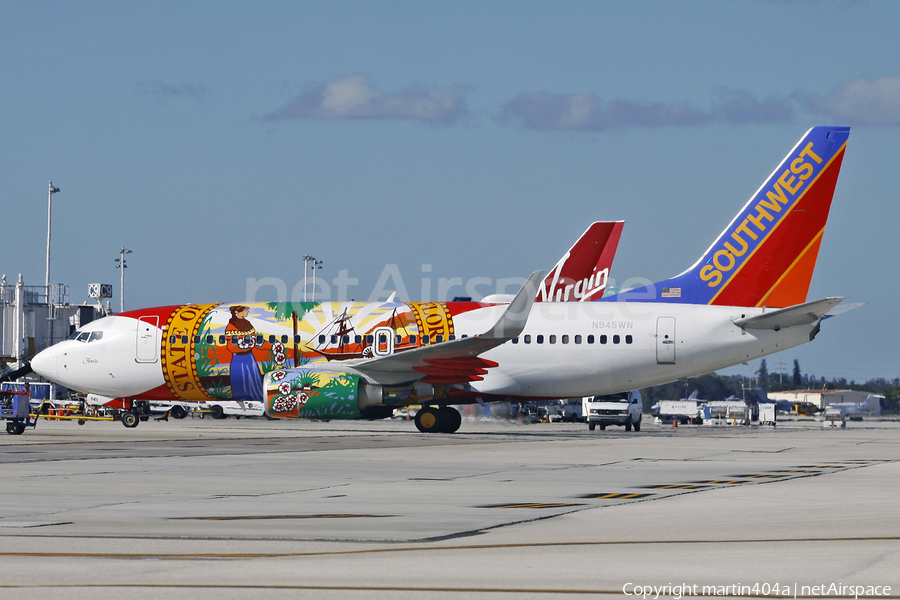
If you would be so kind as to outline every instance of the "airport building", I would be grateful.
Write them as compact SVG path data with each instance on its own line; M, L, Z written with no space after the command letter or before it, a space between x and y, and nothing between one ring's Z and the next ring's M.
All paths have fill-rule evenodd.
M21 275L15 284L8 283L5 274L0 280L0 355L1 371L5 372L24 362L41 350L67 338L74 330L106 313L100 305L69 305L68 286L61 284L26 286Z
M793 391L771 392L767 394L770 400L796 402L808 402L814 404L817 408L822 409L831 404L840 403L860 403L865 401L871 392L862 391L842 390L795 390Z

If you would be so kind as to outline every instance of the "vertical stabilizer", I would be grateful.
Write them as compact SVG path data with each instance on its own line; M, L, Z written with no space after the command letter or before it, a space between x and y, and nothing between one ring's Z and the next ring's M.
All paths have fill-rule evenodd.
M650 286L621 293L606 300L620 300L739 306L786 307L805 303L849 134L849 127L814 127L808 131L704 254L690 269L675 277Z

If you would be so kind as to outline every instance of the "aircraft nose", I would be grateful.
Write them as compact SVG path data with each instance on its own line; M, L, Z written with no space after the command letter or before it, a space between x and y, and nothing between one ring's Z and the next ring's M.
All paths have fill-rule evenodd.
M58 350L54 347L50 347L42 351L32 358L31 365L35 373L51 381L56 381L58 376Z

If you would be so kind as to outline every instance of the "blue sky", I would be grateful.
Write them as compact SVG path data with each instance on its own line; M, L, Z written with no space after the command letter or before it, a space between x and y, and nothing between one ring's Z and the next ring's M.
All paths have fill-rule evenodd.
M809 299L840 294L869 305L828 322L816 342L768 359L770 372L798 358L804 373L860 379L900 376L893 307L897 294L900 85L900 43L895 32L900 4L874 1L753 0L742 2L318 2L0 3L0 190L5 232L0 272L41 286L44 276L47 180L61 188L54 199L52 281L68 283L72 302L86 301L88 282L115 283L118 307L117 249L128 247L127 308L175 303L244 300L249 279L281 279L289 292L302 280L304 253L325 261L320 276L329 284L344 270L358 281L348 295L367 299L388 264L394 264L412 300L421 298L423 276L434 299L439 279L510 278L549 268L592 220L627 220L612 275L620 282L636 276L658 281L680 272L697 259L809 126L832 124L853 127ZM449 295L465 295L465 285L449 289ZM750 373L756 365L731 370Z

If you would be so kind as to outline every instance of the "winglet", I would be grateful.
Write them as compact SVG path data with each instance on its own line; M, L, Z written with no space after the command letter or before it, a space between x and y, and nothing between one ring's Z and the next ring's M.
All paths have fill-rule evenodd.
M492 339L510 339L518 336L524 328L537 294L538 287L541 283L544 275L544 270L533 272L511 302L495 325L490 330L477 337Z

